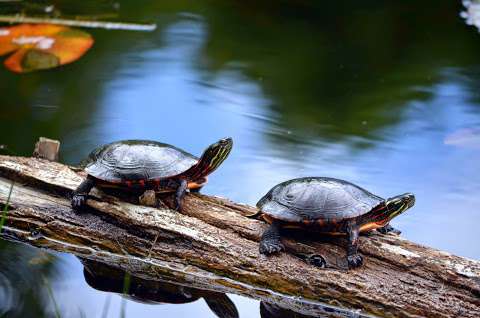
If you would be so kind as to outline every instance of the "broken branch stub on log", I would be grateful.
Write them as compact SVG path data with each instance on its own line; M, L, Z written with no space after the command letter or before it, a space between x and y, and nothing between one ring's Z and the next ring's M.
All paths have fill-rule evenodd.
M2 234L4 238L74 254L80 257L112 264L134 275L148 279L165 279L185 281L197 288L239 294L271 302L300 311L315 303L327 305L325 311L309 309L317 314L325 314L338 307L359 310L364 314L393 317L478 317L480 312L480 262L459 257L413 243L397 236L373 234L360 239L360 249L365 261L363 267L348 271L341 265L346 250L335 240L320 242L310 237L290 238L283 240L288 251L277 256L267 257L258 253L258 242L266 224L262 221L245 217L255 212L255 208L235 203L221 198L197 194L187 194L182 213L166 209L157 209L125 202L94 189L87 203L89 210L79 214L71 210L68 194L80 184L85 176L82 172L78 173L66 165L35 158L0 156L0 202L5 203L11 182L16 181L10 201L10 209ZM312 266L303 260L307 255L323 255L329 264L325 269Z
M43 137L40 137L38 141L36 142L33 154L34 158L35 157L46 159L52 161L58 161L58 156L60 147L60 143L59 141Z

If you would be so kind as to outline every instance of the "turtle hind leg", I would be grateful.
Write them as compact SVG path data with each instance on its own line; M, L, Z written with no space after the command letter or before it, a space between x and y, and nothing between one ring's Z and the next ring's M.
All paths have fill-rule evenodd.
M388 224L384 226L377 229L377 231L383 234L392 233L398 235L402 234L401 233L401 231L393 227L388 223Z
M87 175L87 178L78 186L76 190L74 190L71 201L72 208L76 210L81 209L85 204L88 194L90 191L95 185L95 180Z
M185 181L184 179L179 181L179 185L176 191L175 196L175 210L180 211L181 211L183 204L183 199L185 195L187 188L188 184L186 180Z
M354 268L361 266L363 262L363 258L362 257L358 252L358 246L359 230L358 226L354 225L348 225L347 228L348 241L347 252L347 259L348 267L349 269Z
M264 232L262 235L259 247L260 254L265 254L267 255L280 252L280 251L284 250L284 246L281 242L280 228L280 224L278 221L274 221Z

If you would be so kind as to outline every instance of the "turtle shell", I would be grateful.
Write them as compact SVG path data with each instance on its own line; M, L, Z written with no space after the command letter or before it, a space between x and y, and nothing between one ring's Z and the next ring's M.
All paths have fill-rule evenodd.
M115 182L159 179L172 177L181 174L190 168L198 162L198 158L186 152L171 145L153 141L139 140L127 140L112 143L102 146L92 151L86 163L85 170L88 174L98 179L109 182Z
M288 222L302 222L306 220L339 220L357 217L370 211L374 208L384 203L384 199L373 194L364 189L346 181L332 178L320 177L311 177L290 180L279 184L273 188L257 203L257 207L265 214L274 219L281 220Z

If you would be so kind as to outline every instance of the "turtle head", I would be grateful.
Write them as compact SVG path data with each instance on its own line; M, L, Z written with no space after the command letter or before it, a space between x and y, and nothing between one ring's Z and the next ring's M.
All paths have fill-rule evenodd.
M218 141L210 146L209 148L226 148L231 149L233 145L233 139L230 137L225 137L227 138L223 138Z
M388 199L385 204L387 209L387 212L386 217L387 217L389 221L398 215L399 215L408 209L412 207L415 203L415 196L411 193L404 193L406 194L399 195Z
M206 149L201 158L202 161L205 160L209 161L211 166L217 167L219 165L224 161L229 154L233 146L233 142L232 138L224 138L212 144Z
M191 174L191 178L194 179L198 178L205 177L216 169L228 156L233 146L233 142L232 138L224 138L210 145L204 152L199 160L198 164L192 168Z

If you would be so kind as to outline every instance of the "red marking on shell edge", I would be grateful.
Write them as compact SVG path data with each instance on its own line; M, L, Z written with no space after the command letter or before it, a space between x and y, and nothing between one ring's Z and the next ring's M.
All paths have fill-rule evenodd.
M385 208L385 204L380 204L376 206L373 210L373 212L375 212L381 210Z
M138 182L140 186L144 187L145 185L145 181L143 180L139 180Z
M133 184L132 181L127 181L125 182L127 186L128 187L132 187Z

